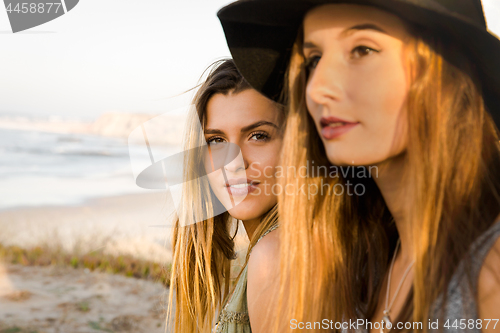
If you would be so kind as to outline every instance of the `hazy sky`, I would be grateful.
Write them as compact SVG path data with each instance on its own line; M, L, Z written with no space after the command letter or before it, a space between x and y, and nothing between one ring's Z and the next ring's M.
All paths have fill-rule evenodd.
M167 99L195 86L204 69L215 60L229 56L222 29L216 15L216 11L232 0L80 0L79 4L64 16L24 32L12 35L6 11L0 8L0 114L31 114L94 118L106 111L161 113L182 105L189 99L190 93L181 98ZM500 36L500 0L483 0L490 30Z

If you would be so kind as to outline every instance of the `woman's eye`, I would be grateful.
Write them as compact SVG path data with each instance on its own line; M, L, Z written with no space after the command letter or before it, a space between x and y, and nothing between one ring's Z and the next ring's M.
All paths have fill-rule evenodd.
M252 134L250 138L256 141L265 141L270 137L266 134L268 133L259 133L261 132Z
M306 69L310 70L316 68L317 65L321 58L319 57L321 56L314 56L307 59L305 65Z
M212 137L207 140L207 144L211 146L218 145L216 144L224 143L224 139L219 137Z
M353 58L360 58L368 55L372 53L373 52L380 52L376 50L365 46L356 46L351 52L352 59Z

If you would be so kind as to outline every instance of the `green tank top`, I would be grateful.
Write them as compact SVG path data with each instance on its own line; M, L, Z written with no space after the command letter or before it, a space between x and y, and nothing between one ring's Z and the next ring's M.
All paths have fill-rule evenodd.
M241 273L239 280L235 286L232 294L220 313L216 324L213 330L214 333L250 333L251 331L250 322L248 313L247 296L247 266L246 264ZM256 244L265 236L272 231L276 229L279 225L274 225L265 232L263 234L258 240Z

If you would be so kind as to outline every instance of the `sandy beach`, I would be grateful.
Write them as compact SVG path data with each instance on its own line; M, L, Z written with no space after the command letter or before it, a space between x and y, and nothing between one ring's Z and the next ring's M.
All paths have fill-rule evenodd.
M88 271L82 269L64 268L51 266L45 267L24 267L20 265L6 265L0 263L0 332L64 333L113 332L137 332L159 333L165 331L165 310L169 291L159 283L116 275Z
M0 243L6 246L15 245L26 248L42 245L62 247L65 251L77 251L83 253L101 249L106 253L117 255L126 254L139 258L160 262L169 262L171 258L170 245L170 228L167 222L169 216L173 210L166 194L161 192L127 195L94 199L88 201L81 205L73 206L53 206L17 208L0 211Z
M62 333L83 332L163 332L167 290L161 283L116 275L58 266L36 267L0 263L0 332L58 332ZM170 229L166 223L171 208L164 193L146 193L137 195L127 195L94 199L77 206L54 206L19 208L0 211L0 242L5 246L14 245L24 248L28 248L41 245L59 247L69 252L85 253L96 250L113 255L127 255L160 263L169 263L171 259L170 242Z
M0 332L38 333L123 332L164 332L168 289L158 282L70 267L50 266L39 267L0 263ZM83 254L98 250L110 255L126 255L167 265L171 260L171 249L169 217L173 210L166 193L150 192L145 194L116 196L90 200L81 205L71 206L52 206L19 208L0 211L0 243L4 246L15 245L25 249L40 245L59 248L71 253ZM243 260L248 240L240 225L235 245L240 253L237 263ZM236 266L233 274L240 272Z

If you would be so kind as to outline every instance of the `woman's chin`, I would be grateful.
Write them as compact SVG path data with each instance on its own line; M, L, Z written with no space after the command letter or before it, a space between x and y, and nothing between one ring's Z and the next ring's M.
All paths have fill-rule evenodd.
M246 200L238 204L234 207L228 210L228 212L233 218L244 221L252 220L260 217L266 213L273 205L273 203L265 202L252 202L247 198Z
M233 208L229 209L228 212L233 218L244 221L253 219L259 216L260 215L256 215L256 211L254 210L249 209L249 207L244 207L247 206L243 203L237 205Z
M328 149L330 147L327 147L327 156L329 162L336 166L342 167L353 166L373 166L378 164L384 161L388 156L381 154L378 156L372 152L367 153L363 151L352 148L348 152L344 153L340 152L339 149Z
M358 159L354 156L342 156L338 154L327 154L328 159L331 164L339 167L356 166L365 166L370 164L371 163L367 163L365 159Z

